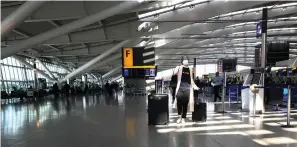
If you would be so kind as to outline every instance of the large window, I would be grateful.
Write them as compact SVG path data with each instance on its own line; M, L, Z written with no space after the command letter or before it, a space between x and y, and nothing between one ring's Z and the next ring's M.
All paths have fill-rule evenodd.
M1 68L1 81L0 86L1 90L9 92L11 91L13 87L17 88L18 89L23 88L27 88L31 86L33 87L34 85L34 72L31 68L26 67L20 62L12 57L9 57L2 60L0 60ZM57 65L43 61L42 61L47 68L58 78L64 77L64 76L69 73L63 68ZM36 66L37 68L47 73L45 68L39 63L37 61ZM26 59L27 62L33 65L34 61L30 59ZM37 74L37 78L46 78L40 74ZM50 86L54 83L50 82L47 78L48 85Z

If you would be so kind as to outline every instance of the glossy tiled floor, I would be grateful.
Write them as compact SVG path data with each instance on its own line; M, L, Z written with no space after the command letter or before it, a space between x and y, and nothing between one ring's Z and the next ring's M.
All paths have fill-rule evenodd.
M286 121L285 113L281 112L268 112L260 117L255 119L249 118L248 115L237 112L231 112L227 114L219 114L212 111L214 106L209 104L208 120L204 123L195 123L189 122L183 125L178 125L172 122L167 126L147 126L146 100L145 97L129 98L124 99L120 94L117 98L112 97L96 96L90 95L88 96L79 96L57 101L51 100L47 100L37 103L26 102L22 104L19 103L6 105L2 105L1 118L1 147L9 147L7 146L15 147L256 147L260 146L285 147L297 147L297 128L286 129L279 126ZM297 125L297 110L292 110L292 124ZM176 113L170 113L171 122L177 118Z

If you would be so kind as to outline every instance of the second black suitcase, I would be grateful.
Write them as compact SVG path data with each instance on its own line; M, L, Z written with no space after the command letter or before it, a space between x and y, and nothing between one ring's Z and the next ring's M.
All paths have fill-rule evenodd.
M192 112L192 120L193 122L197 122L200 121L205 122L207 118L207 112L206 114L207 108L207 104L202 102L198 102L200 103L195 103L194 108L194 112Z
M151 125L165 125L169 123L169 114L168 99L169 99L167 94L150 94L152 95L148 95L148 124Z

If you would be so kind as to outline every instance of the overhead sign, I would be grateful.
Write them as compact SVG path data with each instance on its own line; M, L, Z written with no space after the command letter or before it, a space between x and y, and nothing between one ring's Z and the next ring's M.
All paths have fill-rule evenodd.
M134 47L133 48L129 47L122 49L122 56L123 68L154 68L155 66L155 48Z
M122 49L122 73L123 77L128 78L144 78L155 77L157 73L157 68L155 65L155 48L153 47L148 48L140 47L127 47Z
M123 48L123 58L122 56L123 60L123 63L124 67L129 67L133 66L133 49L131 48Z
M256 27L256 36L257 38L261 36L262 34L262 22L261 22L257 24Z

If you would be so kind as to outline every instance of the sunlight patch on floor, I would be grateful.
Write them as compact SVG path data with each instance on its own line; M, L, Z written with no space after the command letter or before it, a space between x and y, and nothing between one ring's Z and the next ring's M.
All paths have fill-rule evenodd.
M261 145L268 146L273 145L288 144L297 143L297 140L287 137L275 137L271 138L267 138L259 139L254 139L252 140Z

